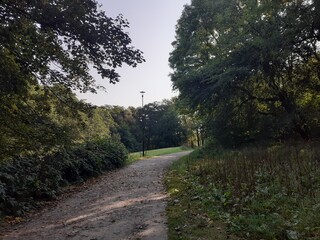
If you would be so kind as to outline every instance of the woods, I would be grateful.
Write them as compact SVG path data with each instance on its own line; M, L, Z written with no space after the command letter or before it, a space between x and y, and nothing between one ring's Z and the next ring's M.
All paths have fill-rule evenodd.
M171 102L151 103L143 109L112 106L96 106L78 100L73 90L95 92L102 87L97 85L92 73L92 68L110 83L114 84L118 82L120 77L116 70L124 64L134 67L145 61L141 51L131 46L131 40L126 30L129 26L128 21L121 15L115 18L110 18L101 11L97 2L92 0L80 1L23 1L5 0L0 2L0 102L0 217L7 214L20 215L36 206L38 200L48 200L56 197L66 185L82 181L118 167L124 166L129 151L140 151L142 139L141 132L141 116L147 117L147 149L169 146L177 146L184 142L185 138L178 116ZM166 131L165 122L170 123L173 129L164 136L159 134ZM162 129L155 130L158 121L163 124Z
M319 199L320 183L319 179L320 99L319 16L320 12L319 1L230 0L193 0L185 7L176 29L176 40L172 44L174 49L171 53L169 61L173 71L171 78L174 86L180 93L178 101L185 111L197 117L204 139L205 147L192 153L188 158L182 159L173 166L167 177L167 188L171 195L168 209L169 223L169 239L205 239L209 236L214 239L319 239Z
M90 0L84 2L63 0L54 2L42 1L1 1L0 50L0 70L1 74L0 79L1 87L0 91L1 104L0 108L1 116L1 151L15 151L19 148L23 151L33 150L37 149L47 151L60 145L70 145L78 136L71 137L76 131L68 133L70 125L75 125L73 118L77 111L71 113L71 109L80 107L81 103L75 101L71 91L77 89L83 92L90 91L94 93L98 87L88 68L93 67L103 78L107 78L112 83L118 82L119 76L114 69L125 63L133 67L144 61L141 51L133 48L129 37L124 31L128 24L121 15L115 19L107 17L103 12L99 10L97 2Z
M6 216L21 216L38 207L40 202L55 199L67 185L80 183L128 164L128 153L185 145L197 148L191 155L176 162L166 176L166 185L171 197L168 207L169 237L173 239L205 239L212 234L218 239L318 239L320 235L319 208L320 204L320 163L319 152L320 130L320 2L313 0L192 0L184 9L176 27L176 36L169 58L172 85L179 95L169 100L149 102L140 107L113 106L108 104L97 106L78 99L76 93L94 92L105 87L98 85L94 76L98 75L111 85L120 81L119 69L124 65L134 67L145 61L142 51L134 47L128 34L129 22L121 14L113 18L106 15L96 0L0 0L0 214L0 222ZM152 168L157 178L152 178L160 187L163 174ZM133 169L131 175L137 179L144 174ZM127 179L132 191L136 186ZM144 201L134 199L137 206Z
M124 63L133 66L144 61L141 51L133 48L129 36L123 31L128 25L121 15L115 19L110 18L98 9L98 4L94 1L60 1L16 1L6 0L0 2L0 86L0 123L0 215L8 214L19 215L36 206L36 200L54 198L66 184L85 179L91 176L95 176L103 171L123 166L127 155L125 146L110 140L110 117L107 113L78 100L72 90L88 91L95 92L98 87L88 69L93 66L102 77L114 83L120 79L115 69Z
M212 1L194 0L190 6L186 6L177 26L177 35L170 58L170 64L174 71L171 77L175 88L180 91L180 100L193 111L197 111L203 120L207 134L224 147L233 148L252 143L282 141L302 139L306 141L319 138L319 42L319 7L315 1Z
M172 102L168 101L151 103L146 105L142 108L111 106L95 106L78 100L75 94L65 86L57 84L53 86L39 86L30 88L28 95L24 97L22 105L14 105L15 111L15 118L8 119L7 115L1 115L3 122L7 121L11 123L0 127L2 133L0 145L1 152L0 159L0 207L1 215L6 214L20 215L36 206L38 200L48 200L56 197L66 185L83 181L89 178L125 165L129 152L142 151L142 128L145 128L145 134L146 150L166 147L179 146L185 142L187 138L186 131L180 120ZM140 122L143 116L145 120L145 126Z

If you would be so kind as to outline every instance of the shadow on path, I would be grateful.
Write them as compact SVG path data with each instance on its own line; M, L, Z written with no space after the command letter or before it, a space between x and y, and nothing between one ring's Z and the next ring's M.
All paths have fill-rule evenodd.
M129 166L119 170L105 174L99 181L84 191L73 194L53 208L43 211L33 217L27 222L14 227L14 229L10 229L0 236L0 239L8 240L13 239L34 240L43 239L47 240L72 239L104 240L131 239L147 239L158 240L167 239L166 218L165 214L166 204L166 193L162 182L165 169L174 161L190 152L182 152L180 153L167 155L146 160L139 161Z

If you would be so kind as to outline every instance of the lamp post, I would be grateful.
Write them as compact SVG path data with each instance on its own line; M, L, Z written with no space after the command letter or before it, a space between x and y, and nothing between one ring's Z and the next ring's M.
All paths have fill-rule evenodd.
M144 111L143 109L144 105L143 98L144 100L144 95L145 91L140 91L142 99L142 155L144 158L145 154L145 140L144 142L145 136L144 136L145 134L145 128L144 115Z

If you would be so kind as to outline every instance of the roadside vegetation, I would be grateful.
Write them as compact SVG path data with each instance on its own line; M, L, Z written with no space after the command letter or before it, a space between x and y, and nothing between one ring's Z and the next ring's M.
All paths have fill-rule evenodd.
M66 185L82 182L90 178L95 177L105 172L124 166L127 156L127 151L123 145L109 140L101 140L80 145L68 150L60 150L53 154L43 156L33 155L26 155L2 162L0 166L0 218L6 216L21 216L26 212L35 209L41 201L45 201L55 199Z
M92 68L110 83L116 83L121 79L116 70L124 64L133 67L145 61L141 51L133 47L125 29L129 28L128 21L121 15L111 19L101 10L97 1L89 0L79 6L77 1L60 0L58 5L52 1L1 1L0 6L0 33L0 165L0 219L7 215L20 216L39 205L39 201L53 200L59 194L64 186L85 181L87 179L122 166L127 162L128 153L141 150L142 130L144 130L146 150L178 146L187 141L187 130L183 125L175 108L174 101L168 100L146 104L143 108L112 106L94 106L78 99L74 91L95 93L100 89L91 73Z
M169 61L172 69L171 78L175 89L180 90L177 102L181 112L188 116L187 122L196 126L197 141L206 147L177 163L169 173L167 179L168 189L172 198L168 207L169 221L169 233L171 239L212 239L210 231L224 228L225 234L245 239L320 239L319 191L320 187L319 171L320 167L319 153L320 125L320 40L320 1L254 1L250 0L232 1L224 1L192 0L190 5L186 5L177 25L176 35Z
M6 215L20 216L37 206L38 201L54 199L64 186L82 181L131 162L140 157L143 135L147 157L181 151L183 148L166 148L184 145L192 147L205 147L176 163L168 175L166 183L172 198L168 206L170 239L206 238L279 239L320 239L320 233L320 169L319 165L320 113L320 1L301 0L271 1L257 1L193 0L185 7L176 27L176 40L169 58L173 88L180 92L177 98L147 104L142 107L94 106L78 100L73 91L95 92L100 88L90 74L91 67L111 83L117 83L121 78L116 71L124 64L134 67L145 61L141 51L133 47L125 30L129 25L122 15L115 18L107 17L99 8L97 1L88 0L80 6L76 1L22 1L1 1L0 6L0 134L0 218Z
M229 234L231 238L250 239L320 239L320 149L318 144L303 144L295 146L276 146L268 148L251 148L235 151L225 151L199 150L175 163L165 179L171 198L168 208L169 222L169 239L212 239L210 231L217 235L217 240Z
M176 153L188 150L192 150L192 148L185 146L182 146L178 147L166 148L150 150L146 152L146 156L149 157L159 156L163 155Z
M173 107L173 103L169 101L162 103L153 103L145 106L153 106L151 110L130 107L126 108L115 106L96 107L84 103L78 100L73 93L61 86L53 86L52 91L60 91L60 95L70 100L67 105L51 94L45 94L42 88L31 92L30 99L26 99L35 113L23 113L23 118L31 120L23 123L21 118L11 121L21 128L19 132L12 132L12 127L1 126L4 141L0 143L2 153L0 157L0 218L7 216L20 216L38 206L40 202L54 199L58 196L65 186L85 181L86 179L97 176L103 173L123 166L141 158L140 152L128 154L135 149L141 149L142 127L145 127L146 157L157 156L182 151L187 148L183 147L164 148L157 150L151 150L158 147L179 146L186 140L186 131L178 118L178 114ZM143 114L149 114L150 118L145 122L147 126L143 126L140 120ZM174 126L172 130L165 131L167 124ZM46 119L45 123L35 121L31 118L40 119ZM45 103L48 111L38 106ZM42 102L32 101L38 98L42 98ZM46 124L50 124L50 128L45 128ZM160 133L166 131L165 135Z
M90 72L90 68L95 68L100 76L111 83L119 82L119 75L115 69L124 64L134 67L144 61L141 51L131 46L131 40L124 30L129 24L122 16L112 18L108 17L100 9L96 1L89 0L79 6L76 1L61 1L57 4L51 1L1 1L0 24L0 131L0 218L6 215L20 215L36 206L38 200L52 199L58 194L62 186L89 178L123 165L127 157L127 151L119 139L114 129L118 126L107 107L97 107L78 100L73 92L75 90L82 92L96 92L99 87Z

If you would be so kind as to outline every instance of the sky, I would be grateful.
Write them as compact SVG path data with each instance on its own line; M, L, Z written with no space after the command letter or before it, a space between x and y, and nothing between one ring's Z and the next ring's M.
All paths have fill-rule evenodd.
M108 92L98 91L98 94L78 94L79 98L98 106L107 105L116 105L126 107L132 106L135 107L141 106L142 102L140 91L145 91L144 98L144 104L171 98L178 93L172 91L172 85L169 75L172 71L169 66L168 60L169 54L173 49L171 44L175 39L175 30L176 24L182 13L185 4L190 4L190 0L97 0L102 5L101 9L106 12L106 15L115 18L118 14L123 14L130 24L130 28L124 30L129 33L133 46L143 51L146 62L138 65L135 69L124 64L122 68L116 70L121 75L120 82L114 85L109 83L107 79L102 80L98 75L94 75L98 84L103 85Z

